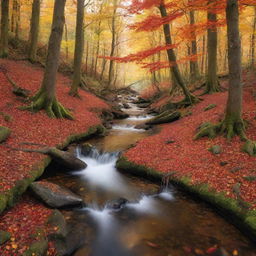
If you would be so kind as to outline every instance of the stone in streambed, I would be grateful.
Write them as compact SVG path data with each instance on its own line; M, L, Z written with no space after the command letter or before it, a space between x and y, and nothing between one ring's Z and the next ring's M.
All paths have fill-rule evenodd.
M137 129L141 129L148 130L152 128L152 126L151 125L143 124L145 123L137 125L134 127Z
M40 198L44 203L53 208L58 208L76 206L80 206L83 204L83 200L80 197L69 190L60 186L56 184L44 181L41 181L37 182L33 182L30 186L30 187L36 196Z
M107 208L116 210L121 209L124 205L128 203L128 200L124 198L120 198L115 200L114 200L108 203L107 204Z
M52 157L54 161L55 161L67 169L67 170L72 171L81 170L86 168L87 167L86 163L85 163L76 157L72 154L66 151L62 151L56 148L49 148L46 153L47 154Z
M89 143L84 143L83 145L82 143L81 150L82 155L87 156L89 155L93 148L93 146Z

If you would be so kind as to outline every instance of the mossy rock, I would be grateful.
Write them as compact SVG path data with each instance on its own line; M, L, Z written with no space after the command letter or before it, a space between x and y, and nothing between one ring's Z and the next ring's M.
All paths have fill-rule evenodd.
M256 142L249 140L247 140L244 144L242 148L242 151L249 154L251 156L256 156Z
M23 255L24 256L45 256L47 255L48 245L48 241L46 239L42 239L38 241L33 243L30 247Z
M256 176L247 176L243 177L245 180L251 182L256 181Z
M1 245L8 241L11 237L11 233L1 230L0 231L0 245Z
M4 142L10 135L11 134L11 130L9 128L2 126L0 126L0 143Z
M181 115L182 114L178 111L166 111L152 119L145 124L147 124L151 125L155 124L159 124L170 123L175 121L179 119L180 119Z
M214 104L209 104L208 106L204 108L204 111L207 111L212 109L216 107L218 105Z
M209 151L213 153L214 154L221 154L222 151L221 146L217 145L213 145L210 149L209 147Z

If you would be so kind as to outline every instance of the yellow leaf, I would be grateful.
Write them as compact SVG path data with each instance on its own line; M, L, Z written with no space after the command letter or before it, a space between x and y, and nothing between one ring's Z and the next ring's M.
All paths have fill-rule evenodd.
M239 255L237 250L234 250L233 252L233 256L238 256Z

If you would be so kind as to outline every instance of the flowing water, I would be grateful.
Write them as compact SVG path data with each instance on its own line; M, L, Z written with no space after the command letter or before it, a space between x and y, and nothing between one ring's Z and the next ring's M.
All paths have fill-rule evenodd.
M135 128L136 125L144 122L153 117L145 114L145 110L138 108L135 104L129 103L130 109L125 110L131 116L125 120L116 122L106 137L91 140L90 142L95 148L86 156L82 154L79 146L76 151L77 156L88 165L86 169L69 175L63 174L48 178L48 180L66 186L76 193L83 197L86 203L86 207L69 211L62 211L68 220L72 220L76 229L83 232L79 232L84 245L71 255L76 256L171 256L200 255L209 255L202 252L213 246L223 247L231 255L256 256L256 249L237 229L227 222L206 205L198 202L172 187L167 187L159 192L159 185L140 179L119 173L115 166L119 153L144 137L149 136L151 132ZM113 207L113 200L123 198L123 204L118 208Z

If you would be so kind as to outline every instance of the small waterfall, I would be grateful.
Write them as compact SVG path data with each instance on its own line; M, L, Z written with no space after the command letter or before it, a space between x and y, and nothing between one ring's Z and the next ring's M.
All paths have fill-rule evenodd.
M87 168L81 171L72 174L78 175L87 180L92 186L96 186L100 188L117 192L122 193L128 189L121 175L117 171L115 167L118 157L119 153L113 152L115 153L101 153L95 148L91 151L89 155L85 156L81 154L81 149L77 148L77 157L83 161L87 164Z
M173 194L173 192L166 188L167 189L165 189L159 194L158 195L159 198L169 201L171 201L175 200L175 198Z
M157 206L157 202L154 196L149 196L143 195L139 201L134 203L128 203L127 206L128 207L135 210L139 213L153 214L157 214L158 213Z
M133 121L143 121L148 120L154 117L153 115L140 115L138 116L131 116L128 118L126 119Z
M141 132L145 132L145 130L143 129L137 129L136 130L135 125L113 125L112 128L114 130L119 130L126 131L131 132L129 131Z

